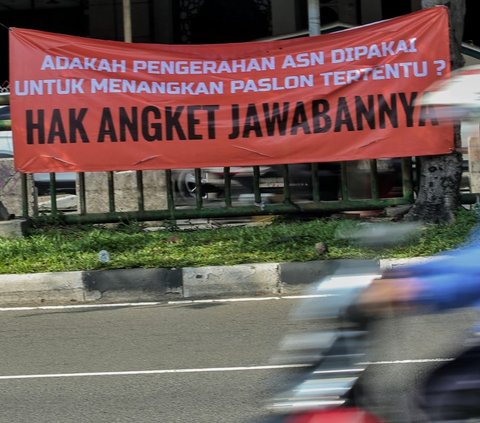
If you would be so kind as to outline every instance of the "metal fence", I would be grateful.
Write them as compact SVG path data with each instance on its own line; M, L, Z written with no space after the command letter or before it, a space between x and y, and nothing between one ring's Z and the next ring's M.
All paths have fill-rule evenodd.
M212 194L204 193L205 184L202 180L202 169L194 169L195 180L193 204L185 204L179 196L172 177L172 170L166 170L165 176L166 207L155 210L145 210L145 193L143 183L143 172L139 171L135 172L136 182L137 206L135 210L125 211L117 211L116 190L113 171L107 173L108 211L100 213L89 213L86 191L85 174L78 174L78 211L74 213L63 213L58 210L55 175L51 173L50 201L52 205L50 215L59 216L67 223L101 223L131 220L146 221L172 219L183 219L272 215L375 209L381 209L388 206L412 203L413 195L410 160L406 159L401 161L401 186L391 188L401 190L397 195L382 199L379 189L380 183L376 160L369 161L369 172L364 172L364 181L369 181L369 186L364 188L371 193L369 198L351 198L349 186L349 177L347 163L339 164L338 199L322 199L322 187L318 178L314 176L318 174L318 163L310 164L311 184L305 188L311 189L309 196L303 196L296 200L295 189L291 187L289 165L281 165L283 183L278 183L275 194L267 190L271 187L263 187L260 167L253 167L251 178L253 192L245 192L236 197L232 195L232 175L228 167L222 169L223 176L221 197L210 198Z

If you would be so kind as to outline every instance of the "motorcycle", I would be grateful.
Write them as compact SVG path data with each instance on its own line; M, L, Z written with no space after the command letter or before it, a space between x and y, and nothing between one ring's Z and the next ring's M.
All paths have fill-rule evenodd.
M360 394L360 379L366 368L365 363L368 347L368 322L357 314L353 309L358 295L380 276L378 270L373 263L354 261L343 264L332 274L320 282L306 297L294 311L292 316L294 320L306 322L320 322L327 330L289 334L283 340L273 361L277 364L288 364L303 363L305 367L302 375L287 389L274 396L267 407L273 415L268 423L345 423L349 422L368 423L381 423L380 419L360 406L357 400ZM328 297L319 307L319 299L324 299Z
M369 401L368 378L364 377L368 365L372 333L371 329L378 316L366 313L358 304L359 296L378 278L404 277L402 270L381 271L376 263L352 260L342 262L332 274L319 281L292 313L292 318L309 326L325 328L320 331L306 331L289 334L283 339L273 360L275 364L304 364L302 374L287 387L270 400L267 407L271 415L268 423L382 423L387 415L382 404ZM478 337L472 336L468 341L470 349L447 366L441 377L430 377L429 384L434 387L434 398L426 399L423 392L412 396L411 410L402 410L402 417L397 421L414 422L453 422L480 421L480 406L477 401L480 390L479 374L471 374L470 370L459 372L464 364L480 358L480 344ZM368 236L364 233L350 235L365 240L370 246L386 241L380 230L369 230ZM419 405L427 399L429 404ZM472 343L479 346L472 349Z

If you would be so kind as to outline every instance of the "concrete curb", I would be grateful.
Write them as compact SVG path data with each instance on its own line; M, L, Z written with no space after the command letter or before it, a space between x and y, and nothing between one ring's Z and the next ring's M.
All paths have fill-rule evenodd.
M75 304L178 300L208 297L282 295L292 295L304 293L308 286L329 274L346 260L323 260L300 263L263 263L228 266L214 266L195 268L171 269L156 268L152 269L126 269L48 273L0 275L0 306L48 305L57 304ZM381 260L368 262L380 270L427 260L427 258L414 258L399 260ZM359 261L347 260L355 265Z

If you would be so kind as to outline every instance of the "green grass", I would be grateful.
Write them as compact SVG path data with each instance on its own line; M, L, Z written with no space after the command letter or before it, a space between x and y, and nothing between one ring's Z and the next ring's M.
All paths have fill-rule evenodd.
M138 224L120 225L116 227L82 226L32 229L29 235L21 239L0 239L0 273L24 273L143 267L164 267L168 268L192 266L227 265L246 263L304 261L323 259L358 258L400 258L431 255L454 247L462 243L476 223L477 215L472 211L461 210L455 223L450 225L433 225L422 228L408 241L390 248L376 249L363 248L340 235L354 232L360 221L327 218L297 221L278 218L271 224L263 226L231 227L222 227L215 229L203 229L179 230L166 227L155 232L145 231L143 226ZM107 263L100 263L98 254L102 250L108 251L111 260ZM320 256L314 245L320 242L327 246L327 252Z

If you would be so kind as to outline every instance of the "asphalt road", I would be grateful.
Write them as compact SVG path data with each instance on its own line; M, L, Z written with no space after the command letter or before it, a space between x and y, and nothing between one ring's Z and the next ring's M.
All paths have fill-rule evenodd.
M10 423L75 422L180 422L213 423L263 421L265 401L291 371L260 367L270 365L270 359L283 335L296 327L288 318L289 312L300 300L281 300L215 303L74 309L0 311L1 352L0 369L0 422ZM424 318L404 318L379 326L380 339L372 357L374 362L366 376L375 374L372 384L372 398L385 398L385 391L390 389L396 401L424 376L426 369L451 356L463 339L463 330L473 319L472 311Z

